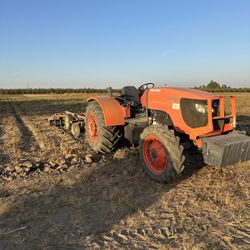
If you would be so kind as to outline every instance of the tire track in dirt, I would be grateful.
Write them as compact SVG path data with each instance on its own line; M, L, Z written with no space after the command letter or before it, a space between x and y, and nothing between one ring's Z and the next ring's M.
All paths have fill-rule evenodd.
M28 152L35 151L39 151L40 149L40 148L31 130L26 125L21 115L19 110L15 105L10 102L9 102L12 112L16 120L17 124L18 127L21 133L21 137L19 141L18 146L20 147L21 151Z
M59 157L62 155L66 155L70 150L74 149L78 150L82 148L81 145L79 148L79 143L68 134L49 125L46 117L42 115L38 115L30 110L29 106L17 104L18 108L20 112L24 114L28 114L28 116L24 116L23 118L26 124L29 129L33 134L42 151L42 155L54 158Z
M1 163L5 162L5 157L3 149L2 151L3 147L3 140L2 138L4 135L5 134L2 127L3 127L1 120L0 123L0 161Z
M21 141L21 133L17 124L16 118L12 114L13 112L8 102L2 102L0 106L0 111L1 117L0 121L1 131L1 142L0 155L1 165L2 165L0 169L0 176L1 180L2 178L6 180L12 180L12 172L18 164L20 160L23 156L23 152L21 150L19 146L19 142Z
M0 166L0 177L6 180L12 180L19 177L24 177L35 170L35 169L40 167L39 161L40 162L39 158L36 157L40 155L41 150L32 132L27 125L21 114L19 109L13 104L7 101L1 107L1 113L2 117L1 122L2 127L1 129L2 135L0 143L2 143L0 151L1 162L2 166Z
M25 124L25 125L32 135L39 147L41 152L40 151L41 155L40 156L44 154L45 153L53 153L53 149L49 143L48 145L46 130L42 127L44 127L44 120L35 114L30 110L30 106L29 106L27 111L27 108L24 108L25 105L18 103L16 103L15 108L22 117L22 119Z
M4 142L4 138L6 133L4 129L4 122L3 122L5 114L5 102L1 102L0 107L0 116L1 114L0 123L0 163L3 164L8 163L10 160L10 158L7 151L6 150Z
M0 176L6 180L10 180L31 175L37 176L42 172L59 174L80 167L88 168L91 162L98 162L103 158L101 157L90 154L91 150L86 143L77 141L69 134L57 128L50 126L44 114L37 115L37 110L39 110L39 105L34 106L29 102L13 102L15 103L6 102L5 113L9 114L4 121L4 127L6 131L5 139L3 144L7 148L3 151L7 151L11 158L10 164L3 167L0 166ZM91 155L91 159L85 157L86 154ZM11 123L12 129L7 125Z
M46 106L41 108L39 103L33 103L31 110L30 107L31 105L28 101L23 103L16 103L16 108L20 113L26 125L33 134L41 150L40 149L39 161L43 167L39 169L50 172L56 169L60 172L67 171L74 168L83 167L89 167L84 163L99 162L102 157L93 152L85 141L83 140L80 141L75 139L72 135L53 126L49 125L46 114L44 114L43 109L46 109ZM84 157L89 154L94 157L90 159L90 161ZM51 108L49 105L47 109Z
M84 246L90 249L97 247L102 248L117 247L115 248L123 247L127 247L135 249L145 249L152 248L158 249L159 245L167 244L172 240L176 238L175 232L171 226L158 225L156 226L151 226L140 228L123 228L116 230L112 230L108 233L106 233L96 237L86 237L84 244Z
M68 150L73 149L78 149L84 147L84 149L87 149L86 145L83 140L80 141L75 139L71 134L49 125L47 118L49 116L47 111L49 110L51 115L51 110L55 109L55 112L58 111L55 104L48 102L49 103L39 102L18 102L17 105L20 111L24 114L23 118L29 128L37 138L37 142L39 143L41 148L45 151L50 149L50 153L57 153L61 154L66 152ZM59 110L63 108L59 104ZM32 105L32 109L30 108ZM78 142L82 142L81 144ZM81 147L78 146L81 145Z

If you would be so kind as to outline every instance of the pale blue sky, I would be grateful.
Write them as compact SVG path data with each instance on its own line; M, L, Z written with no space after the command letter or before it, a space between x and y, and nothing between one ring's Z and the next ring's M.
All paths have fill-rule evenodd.
M145 0L21 0L0 0L0 88L13 87L26 87L28 81L31 87L104 87L109 86L120 87L126 84L132 84L139 85L144 82L156 82L160 84L166 83L172 86L191 86L208 83L212 79L222 83L237 87L250 87L250 0L244 0Z

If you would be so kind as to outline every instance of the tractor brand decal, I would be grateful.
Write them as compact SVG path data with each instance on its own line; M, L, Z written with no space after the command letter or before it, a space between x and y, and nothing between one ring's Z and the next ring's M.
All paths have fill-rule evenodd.
M168 100L173 102L177 102L181 99L174 97L170 96L166 98L168 99Z
M162 90L158 89L153 89L153 88L148 91L153 92L160 92Z
M178 103L173 103L172 105L172 109L179 110L180 108L180 104Z

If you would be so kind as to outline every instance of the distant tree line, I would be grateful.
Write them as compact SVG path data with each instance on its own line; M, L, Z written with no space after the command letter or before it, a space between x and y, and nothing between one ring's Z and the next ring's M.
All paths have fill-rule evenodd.
M108 90L105 88L106 89L88 88L81 88L77 89L73 88L24 88L22 89L0 89L0 94L58 94L77 93L107 93ZM112 89L112 92L119 92L122 90L118 89Z
M0 89L0 94L57 94L78 93L106 93L108 92L107 88L77 88L79 89L73 88L21 88L23 89L20 88L16 89ZM202 85L198 87L195 87L195 89L199 89L211 92L250 92L250 88L231 88L230 86L223 84L222 85L212 80L206 85ZM111 88L113 92L117 93L121 92L121 89L115 89Z
M207 85L203 85L195 88L211 92L250 92L250 88L233 88L225 84L219 84L218 82L211 80Z

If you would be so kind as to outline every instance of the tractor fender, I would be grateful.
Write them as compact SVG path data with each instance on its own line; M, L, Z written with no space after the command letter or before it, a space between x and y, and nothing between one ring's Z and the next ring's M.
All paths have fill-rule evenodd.
M96 101L100 106L102 110L104 118L105 124L105 126L118 126L125 125L125 122L124 111L122 107L118 101L113 98L109 96L98 96L94 97L91 97L86 100L89 102Z

